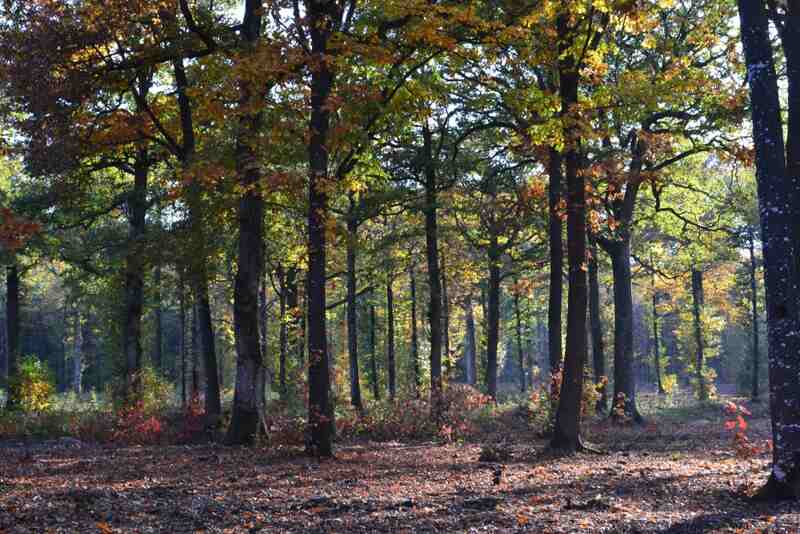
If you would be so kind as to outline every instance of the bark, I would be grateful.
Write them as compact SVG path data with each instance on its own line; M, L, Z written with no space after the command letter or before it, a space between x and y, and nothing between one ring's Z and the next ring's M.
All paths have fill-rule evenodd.
M72 387L75 394L81 395L83 386L83 362L82 358L83 338L82 320L80 310L76 302L74 313L74 331L72 363Z
M559 206L562 199L562 156L556 149L552 148L549 154L548 168L549 180L549 229L550 269L548 307L548 345L549 363L551 376L557 375L561 367L562 357L562 311L563 289L563 224L559 210ZM551 391L551 398L557 397L558 391Z
M80 325L81 332L80 336L81 340L80 350L83 369L85 369L82 379L82 388L86 389L99 386L97 378L98 374L97 367L99 363L97 360L97 339L94 331L95 317L91 308L88 308L85 313ZM94 370L94 381L90 383L88 369Z
M630 244L628 238L621 241L606 242L603 246L611 258L613 275L614 315L614 388L612 416L617 419L630 419L636 422L641 422L642 418L637 409L634 370L633 339L633 311L632 280L630 262Z
M432 135L426 124L423 128L425 163L425 203L424 207L425 221L426 249L429 289L429 305L428 314L430 333L430 354L431 404L434 416L439 417L441 408L442 378L441 374L442 352L442 293L439 254L438 248L437 189L437 180L436 167L434 159Z
M189 262L190 273L197 324L205 372L205 411L208 416L218 416L221 412L220 389L212 318L210 304L207 265L207 238L201 198L201 186L197 180L192 180L187 195L187 201L189 209L192 255ZM191 103L187 93L188 83L182 60L178 60L173 63L177 91L183 141L180 159L185 170L190 170L193 163L196 148Z
M758 304L758 294L756 274L757 274L757 266L755 254L755 232L751 231L749 238L750 279L751 299L751 318L753 335L752 340L752 363L753 367L752 378L751 397L753 401L759 401L759 374L760 358Z
M240 110L255 109L242 114L239 119L236 148L236 166L238 181L243 191L239 200L238 211L239 232L238 241L238 268L235 281L234 302L234 325L237 354L236 378L231 421L226 436L226 443L236 445L252 443L258 431L260 418L262 414L265 377L260 333L259 302L260 290L263 284L263 237L264 201L258 184L262 175L256 145L262 122L259 102L262 97L262 90L246 79L240 79L239 84L240 97L239 106ZM246 0L242 32L246 53L253 53L261 34L262 16L262 0Z
M369 306L370 320L369 329L371 373L371 377L373 396L375 400L380 400L380 393L377 361L376 348L376 309L374 303L370 302Z
M308 323L309 410L308 422L310 431L308 453L322 457L333 456L332 438L333 432L332 407L329 400L330 381L326 327L326 222L328 215L328 149L327 145L330 127L330 111L328 100L334 85L334 74L331 69L331 64L326 57L333 24L342 17L337 2L316 2L306 1L306 14L314 62L311 71L311 111L308 148L309 164L308 265L307 287Z
M705 366L705 343L702 326L702 313L704 305L703 272L693 267L691 271L692 281L693 322L696 353L695 351L695 376L697 383L698 400L704 401L708 400L708 386L707 386L704 372Z
M411 355L413 370L414 392L415 396L419 397L422 384L419 356L419 349L417 319L417 304L416 283L414 270L412 265L409 270L411 305Z
M580 434L581 408L584 366L587 358L587 339L586 330L588 295L587 278L585 270L587 236L586 232L585 179L579 171L579 135L575 127L567 125L565 129L565 145L564 158L567 189L567 238L569 279L566 354L563 370L563 376L551 447L569 453L579 450L583 447ZM559 63L560 95L563 115L568 116L578 102L578 69L568 47L568 14L560 13L557 22L561 55Z
M465 346L464 351L466 362L465 361L466 380L467 384L475 386L477 379L477 355L476 332L473 307L471 294L468 294L464 302L465 316Z
M162 266L160 257L156 259L153 284L154 286L154 313L153 317L154 327L154 333L152 359L155 370L160 373L163 373L163 320L162 297ZM161 223L160 219L161 214L159 208L159 226Z
M17 263L13 262L6 268L6 326L7 348L7 366L9 379L13 380L18 374L20 359L20 275ZM18 402L14 390L10 388L7 393L6 409L13 408Z
M122 342L125 365L125 379L123 397L130 402L134 402L140 395L140 375L142 363L141 324L144 300L144 276L145 262L144 257L145 219L147 208L147 192L149 168L150 164L147 148L138 147L134 167L134 186L128 201L128 214L129 232L125 265L124 300L124 310L122 336Z
M497 363L499 336L499 313L500 291L500 274L499 255L495 252L490 250L489 255L489 270L488 303L487 309L488 313L487 352L487 366L486 370L487 394L495 401L497 397ZM493 241L496 241L496 237L493 237Z
M278 272L280 288L279 303L279 316L280 318L279 329L279 390L281 399L286 401L287 389L287 371L288 337L287 326L289 319L287 316L287 291L286 278L282 267L278 267Z
M192 307L191 326L191 355L192 359L191 376L191 395L192 399L197 399L199 395L199 389L200 373L199 369L200 349L197 306L193 303Z
M515 291L514 296L514 308L516 323L516 340L518 355L518 359L520 371L520 390L523 394L527 389L526 373L525 358L525 353L522 340L522 327L520 305L520 297L518 291Z
M768 335L768 352L773 441L773 463L770 478L758 496L767 499L800 497L800 383L796 378L800 373L800 331L798 301L798 258L797 205L798 183L797 168L788 176L782 126L778 85L765 7L761 1L738 0L742 41L748 73L747 78L751 96L751 107L763 248ZM793 16L797 16L797 2L793 0L790 7ZM791 103L790 116L798 107Z
M444 354L444 364L448 370L452 364L451 359L450 334L449 336L450 324L450 305L448 293L448 288L444 253L441 253L441 277L442 299L442 337Z
M386 345L387 357L388 379L388 387L390 399L394 401L396 397L396 372L395 349L395 329L394 306L393 281L391 278L387 281L386 288L387 324Z
M667 394L663 386L661 364L660 354L659 323L659 317L657 305L658 303L658 296L655 283L655 269L651 273L652 312L653 347L653 362L656 373L658 393L661 395ZM655 266L651 254L651 264Z
M186 380L187 351L186 318L186 313L185 290L183 273L181 272L179 280L178 292L179 306L179 346L178 351L180 362L180 389L182 406L186 406L187 401Z
M600 396L596 404L596 412L605 413L608 406L608 388L604 382L607 378L606 371L605 350L600 307L599 274L597 255L598 251L594 240L590 238L590 258L588 266L590 324L592 347L593 366L595 383L598 384Z
M356 243L357 239L358 225L354 212L355 202L351 192L350 201L350 210L347 221L347 227L348 233L346 246L347 278L347 331L351 403L358 412L363 412L359 371L358 350L358 328L356 263L357 259Z

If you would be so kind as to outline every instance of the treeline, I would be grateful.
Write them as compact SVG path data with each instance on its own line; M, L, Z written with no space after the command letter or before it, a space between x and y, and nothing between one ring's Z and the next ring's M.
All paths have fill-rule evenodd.
M567 451L579 450L582 390L610 379L604 398L616 418L638 421L637 382L666 392L676 380L691 385L701 400L712 396L716 376L743 383L757 397L760 367L759 222L750 148L739 131L747 115L744 65L737 52L736 7L718 0L648 1L638 3L361 1L141 2L5 2L0 23L3 116L10 133L5 164L4 213L9 375L27 350L56 359L62 388L114 383L114 395L133 402L141 393L140 372L148 362L177 385L183 399L200 389L209 416L221 414L221 389L234 389L228 443L252 442L267 402L292 396L307 405L310 453L331 456L334 404L348 400L359 413L369 398L426 395L435 419L447 381L476 383L495 399L503 386L524 391L537 382L552 383L557 405L552 446ZM60 317L46 320L63 347L54 351L40 332L19 329L40 310L60 308ZM46 287L62 295L39 307L31 296Z

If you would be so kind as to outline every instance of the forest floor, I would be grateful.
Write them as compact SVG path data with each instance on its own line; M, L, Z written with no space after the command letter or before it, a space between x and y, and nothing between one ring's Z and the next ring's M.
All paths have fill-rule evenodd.
M652 401L646 426L619 428L599 419L587 425L587 437L606 452L559 459L546 452L546 443L511 412L499 416L505 420L473 442L444 444L359 441L339 444L335 460L318 462L289 449L277 453L266 448L229 448L216 445L152 447L107 447L65 440L23 446L0 442L0 532L348 532L670 532L800 532L800 507L797 503L755 504L747 498L767 477L768 453L757 453L747 459L736 453L721 403L672 407L667 401ZM766 408L760 404L748 420L747 436L754 444L770 436ZM491 448L494 462L478 461Z

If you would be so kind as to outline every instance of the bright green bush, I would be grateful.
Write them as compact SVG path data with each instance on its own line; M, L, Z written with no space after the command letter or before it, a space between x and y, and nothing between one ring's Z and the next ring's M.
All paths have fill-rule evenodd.
M11 397L16 400L14 407L26 412L44 412L52 408L55 391L55 381L52 373L45 363L34 356L27 356L22 359L16 375L10 378L10 387Z

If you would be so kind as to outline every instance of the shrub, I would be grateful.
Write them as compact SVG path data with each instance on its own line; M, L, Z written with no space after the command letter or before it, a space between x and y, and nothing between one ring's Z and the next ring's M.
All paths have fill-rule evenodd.
M52 406L52 401L55 393L54 378L46 364L34 356L27 356L21 360L17 375L12 377L9 384L12 397L16 399L16 407L27 413L48 411Z

